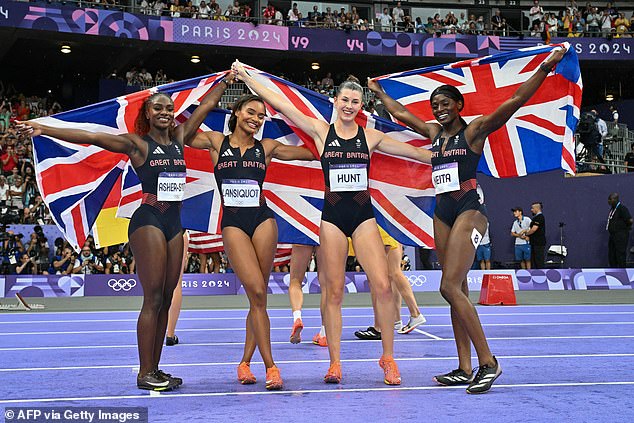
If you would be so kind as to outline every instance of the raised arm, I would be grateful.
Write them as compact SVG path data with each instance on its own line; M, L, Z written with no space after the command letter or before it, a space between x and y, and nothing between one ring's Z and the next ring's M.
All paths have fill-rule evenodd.
M196 134L198 129L208 114L211 111L218 106L219 102L227 87L233 83L234 75L230 72L206 95L199 105L185 122L178 126L183 128L182 138L185 145L191 145L191 142L196 138Z
M18 122L17 128L19 133L34 137L40 135L50 136L65 141L77 144L88 144L98 146L111 152L127 154L129 156L133 155L138 146L134 135L130 134L115 135L101 132L91 132L77 129L61 128L56 128L44 125L34 121L28 121L24 122Z
M431 151L420 147L416 147L404 142L400 142L375 129L366 129L366 133L369 133L371 141L376 140L374 148L382 152L393 155L410 158L424 163L431 164Z
M271 156L277 159L286 161L295 160L300 160L309 161L316 160L316 158L312 152L308 148L301 146L290 146L271 139L269 141L272 145Z
M545 61L533 75L518 88L511 98L507 100L502 104L491 114L477 118L468 125L465 134L470 142L472 148L477 148L481 149L487 136L504 125L517 110L531 98L558 62L560 62L567 50L563 48L553 50L553 54Z
M282 113L317 143L319 150L323 150L324 141L328 128L328 124L317 119L306 116L291 103L278 94L264 86L249 75L243 65L239 61L235 61L232 67L237 73L238 78L245 82L249 88L254 91L276 110Z
M404 123L418 133L428 138L431 138L436 135L435 133L429 134L439 125L429 124L427 123L417 117L409 111L402 105L385 93L379 83L372 79L368 78L368 88L374 93L376 97L380 99L390 114L399 121Z

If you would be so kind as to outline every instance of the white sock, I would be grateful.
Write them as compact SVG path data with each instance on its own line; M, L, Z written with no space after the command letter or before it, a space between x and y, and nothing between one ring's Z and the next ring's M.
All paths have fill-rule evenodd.
M293 320L301 319L301 310L297 310L292 312L293 314Z
M322 325L320 331L319 335L323 337L324 336L326 336L326 333L325 326Z

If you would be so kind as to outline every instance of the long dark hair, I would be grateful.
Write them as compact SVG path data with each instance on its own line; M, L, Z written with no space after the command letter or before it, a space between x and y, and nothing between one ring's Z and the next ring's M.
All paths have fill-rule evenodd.
M157 92L152 94L145 99L139 109L138 114L135 120L134 129L135 127L135 133L140 136L144 136L148 134L150 129L150 125L145 113L153 102L158 98L162 96L167 98L172 101L170 96L167 93ZM174 127L174 121L169 131L171 138Z
M234 133L237 123L237 119L236 112L242 109L244 105L252 101L256 101L262 103L264 106L264 102L262 98L256 95L250 94L245 94L240 97L232 106L232 112L228 124L229 130Z

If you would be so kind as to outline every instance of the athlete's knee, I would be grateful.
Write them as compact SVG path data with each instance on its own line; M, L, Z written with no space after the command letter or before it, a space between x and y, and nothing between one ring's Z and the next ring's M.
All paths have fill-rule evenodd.
M250 302L251 308L266 308L267 300L267 292L266 287L262 284L256 284L258 285L253 287L248 290L248 295Z
M445 281L441 282L440 291L441 296L448 302L451 303L456 300L458 296L463 294L462 288L461 284L443 283Z
M374 295L376 295L377 300L382 301L380 300L391 301L392 299L392 285L390 285L390 279L382 278L377 280L373 281L372 286L372 290L374 291Z
M152 293L144 295L143 307L142 305L143 310L142 311L154 313L159 313L164 303L165 299L162 291L156 290L157 291Z
M327 293L327 303L333 305L341 305L343 301L344 293L344 286L332 286L332 284L328 286Z

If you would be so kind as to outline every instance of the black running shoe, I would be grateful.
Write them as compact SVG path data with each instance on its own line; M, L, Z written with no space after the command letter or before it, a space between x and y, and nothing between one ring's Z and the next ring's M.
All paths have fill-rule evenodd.
M458 368L446 374L438 375L433 377L434 381L441 385L447 386L451 386L465 384L469 384L473 381L474 377L474 373L468 374L463 369Z
M137 376L137 388L142 389L156 391L168 391L172 390L178 386L175 380L166 379L159 375L155 370L142 376Z
M167 346L171 346L175 345L179 343L179 340L177 336L175 334L174 337L166 337L166 340L165 345Z
M166 380L171 380L173 381L179 386L183 384L183 379L178 377L174 377L170 374L166 373L163 371L159 369L156 370L156 375Z
M487 366L489 365L480 366L478 371L474 379L466 390L470 394L478 394L486 392L490 389L493 383L502 373L501 367L494 356L495 364L493 367Z
M354 334L357 338L364 340L381 340L381 334L375 327L371 326L366 329L368 330L363 330L355 331Z

